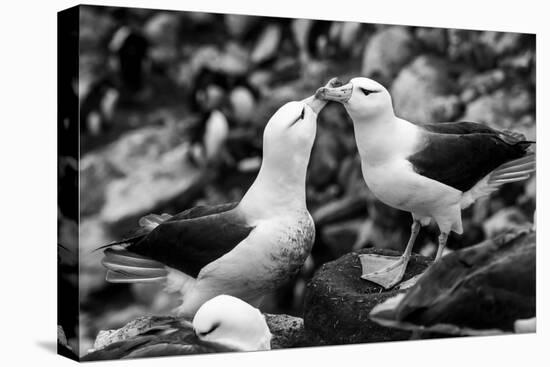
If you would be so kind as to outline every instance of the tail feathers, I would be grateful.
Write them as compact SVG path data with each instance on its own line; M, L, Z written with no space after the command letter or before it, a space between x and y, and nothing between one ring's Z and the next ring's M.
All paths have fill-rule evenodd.
M503 164L494 170L480 181L471 189L467 192L464 193L461 203L463 209L467 207L480 197L486 196L499 189L501 185L508 183L520 181L528 179L532 173L536 172L536 158L535 154L529 154L521 158Z
M165 277L147 277L129 276L124 274L109 270L108 272L107 270L106 281L113 283L153 283L165 280Z
M488 180L488 186L498 186L505 183L520 181L529 178L531 173L535 172L536 166L535 154L530 154L523 157L506 163L500 166L491 173Z
M527 141L525 135L520 133L508 130L504 130L500 132L499 137L504 141L509 144L516 145L514 144L528 145L536 143L535 141Z
M108 270L106 280L110 282L117 283L152 282L166 280L168 272L163 264L159 262L133 253L123 249L117 250L110 248L104 251L105 256L101 262Z

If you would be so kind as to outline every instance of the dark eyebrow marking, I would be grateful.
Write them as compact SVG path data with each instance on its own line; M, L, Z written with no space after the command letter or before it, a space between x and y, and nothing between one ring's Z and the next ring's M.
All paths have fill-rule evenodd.
M196 332L197 336L202 337L203 337L211 333L218 328L221 324L220 322L215 322L210 329L204 332Z

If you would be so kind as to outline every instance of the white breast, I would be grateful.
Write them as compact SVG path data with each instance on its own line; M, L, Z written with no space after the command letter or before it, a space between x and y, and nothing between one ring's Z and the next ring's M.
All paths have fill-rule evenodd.
M267 293L285 282L299 270L310 252L314 239L314 225L308 211L297 214L273 218L259 222L249 236L231 251L220 258L204 267L199 274L193 287L183 297L182 309L191 310L195 308L206 300L218 294L226 294L241 298L248 302L253 303Z
M460 202L462 195L460 191L431 179L420 175L414 171L410 162L405 159L397 158L376 166L371 166L367 164L362 165L363 175L366 183L376 197L386 204L398 209L405 210L420 216L433 216L438 212L448 207L453 206Z

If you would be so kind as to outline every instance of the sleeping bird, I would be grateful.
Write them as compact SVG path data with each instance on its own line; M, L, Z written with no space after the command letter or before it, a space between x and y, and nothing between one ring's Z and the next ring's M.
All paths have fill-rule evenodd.
M497 190L503 184L527 179L535 169L535 156L528 147L535 142L528 141L519 133L496 130L481 124L470 122L457 122L417 125L395 116L389 92L380 84L368 78L354 78L349 83L335 87L321 87L316 94L318 98L342 103L353 121L356 142L361 160L362 173L366 184L377 198L391 207L410 212L413 218L411 234L403 255L399 257L373 255L362 255L363 278L390 289L401 281L411 254L414 243L421 227L427 225L434 219L440 230L435 261L441 259L450 231L462 235L461 211L480 198Z
M240 299L226 295L220 295L204 303L195 316L192 323L184 319L176 319L168 317L157 319L149 326L138 334L129 338L109 344L84 356L82 360L87 361L180 355L221 352L270 350L272 336L264 316L255 308Z
M182 304L175 310L178 315L189 318L193 316L204 302L220 294L232 295L258 307L264 295L281 285L298 272L311 251L315 234L314 224L306 207L305 192L306 171L316 133L316 116L326 103L312 96L301 101L289 102L277 110L265 127L263 139L263 160L257 177L240 202L209 206L198 206L172 216L167 214L145 216L139 222L140 227L134 236L105 246L103 264L108 269L106 280L115 283L154 282L165 281L167 291L181 292Z

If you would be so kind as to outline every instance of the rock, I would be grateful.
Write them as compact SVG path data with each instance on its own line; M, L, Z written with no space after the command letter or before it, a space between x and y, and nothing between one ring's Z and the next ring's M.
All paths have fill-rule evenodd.
M200 189L208 181L207 173L198 169L188 160L189 148L186 144L182 145L163 155L153 164L145 165L138 171L124 178L116 180L107 187L105 193L105 203L100 214L101 219L107 224L111 226L127 221L135 221L139 216L152 212L183 195L196 189Z
M214 46L209 45L201 47L194 52L189 67L184 64L180 66L181 69L178 74L179 82L185 85L185 73L190 72L195 75L202 68L206 68L210 70L232 76L237 76L244 75L249 71L250 67L247 50L240 45L234 42L228 42L223 50L221 50Z
M362 226L364 224L364 220L360 219L354 219L346 221L330 224L323 227L320 232L321 241L328 249L331 255L331 258L337 258L349 252L353 249L353 246L356 242ZM363 200L363 206L365 206L365 202Z
M232 90L229 96L229 100L231 105L232 111L232 116L235 121L240 124L247 124L251 119L255 111L256 103L255 99L253 95L250 90L244 87L239 86Z
M344 50L352 52L358 48L356 42L361 30L362 23L354 22L333 22L330 29L330 38L336 42L341 50Z
M399 26L393 26L384 29L373 35L366 46L363 57L362 70L362 75L366 77L370 77L385 85L397 74L401 68L412 60L416 53L416 48L415 41L411 33L407 27Z
M153 15L145 24L143 28L144 34L150 42L154 44L173 45L177 42L177 35L181 17L181 13L175 12L158 12Z
M113 330L102 330L99 332L93 345L93 349L96 350L101 349L113 343L119 342L134 337L139 334L147 331L156 325L154 324L174 318L170 316L144 316L135 319L119 329Z
M459 29L448 29L448 38L449 44L447 53L450 60L454 62L461 62L465 64L470 65L476 69L480 70L488 69L494 67L496 63L494 52L486 45L482 44L479 40L481 32Z
M243 15L235 14L224 14L224 20L225 24L228 31L231 36L238 38L244 37L249 30L257 23L260 18L259 17Z
M447 96L453 93L453 84L449 76L450 72L448 67L448 63L439 58L428 56L419 56L409 65L401 70L392 85L390 91L393 101L395 111L397 116L407 119L420 124L438 122L436 119L439 112L441 100L437 97ZM457 103L457 99L449 101L453 104Z
M536 57L534 50L526 50L516 55L511 55L502 59L499 63L499 66L506 69L509 69L521 72L527 72L531 67L534 71L534 68Z
M488 238L492 238L504 232L514 229L521 229L532 226L531 224L526 216L518 209L514 207L510 207L502 209L494 214L483 223L483 228L485 233Z
M483 73L471 75L470 73L464 74L459 82L460 87L463 91L460 97L464 103L468 103L481 95L488 94L501 87L506 79L506 74L500 69L495 69Z
M206 123L203 139L207 163L218 159L227 139L229 131L229 124L224 114L217 110L213 110Z
M370 249L366 249L358 252L350 253L334 261L324 264L316 273L307 287L304 305L304 327L306 332L320 339L324 345L405 340L410 339L411 333L406 331L395 330L383 327L370 320L368 316L372 308L376 305L400 292L399 290L384 291L380 286L360 278L362 271L358 254L373 253L388 255L400 255L393 251ZM413 254L403 280L409 279L425 270L431 262L429 259Z
M115 165L107 159L104 159L98 155L93 154L84 156L80 165L80 178L81 192L86 194L80 195L80 215L84 217L98 213L104 204L105 200L105 189L108 183L119 178L124 177L124 173L117 169Z
M86 194L81 196L81 216L89 216L101 213L103 219L108 223L112 223L130 216L136 216L147 213L163 200L181 194L198 173L196 168L187 162L187 146L182 141L181 134L172 126L157 127L138 128L123 135L116 141L101 149L84 155L81 160L80 173L81 192ZM134 199L134 203L124 201ZM164 191L164 184L169 190Z
M482 96L467 105L462 120L483 123L497 129L510 129L517 132L524 133L528 139L534 139L534 121L528 119L522 120L523 115L533 115L535 103L533 94L526 89L519 86L505 88L499 89L490 94Z
M283 314L264 314L269 328L272 334L271 347L273 349L278 349L294 347L302 347L308 342L304 330L304 323L302 318L292 316Z
M331 131L325 128L319 126L317 132L317 136L312 150L308 173L309 183L315 187L323 187L332 182L335 177L338 173L339 166L342 158L343 158L343 148L338 137Z
M431 102L431 117L433 121L442 121L440 122L455 121L460 116L463 111L463 106L462 102L458 96L454 95L448 96L436 96Z
M301 347L307 345L308 339L305 334L303 324L303 319L283 314L264 314L267 323L272 335L272 341L271 343L272 349L277 349L295 347ZM101 349L113 343L119 342L133 337L141 333L146 333L149 329L154 328L156 323L178 319L172 316L143 316L137 318L118 329L110 330L100 330L93 344L93 350Z
M317 227L321 227L325 225L366 214L366 196L360 194L357 195L351 194L339 199L328 202L312 211L312 217Z
M256 45L254 49L251 54L250 58L253 63L258 64L273 58L277 51L279 44L281 40L282 34L281 28L275 24L271 24L265 28L257 40Z
M442 28L438 28L418 27L415 32L416 37L420 42L421 46L429 50L442 54L446 52L448 44L447 33L446 29Z
M484 31L479 37L479 42L487 48L497 57L501 57L515 52L522 48L523 48L523 41L524 35L520 33L508 32Z
M180 29L181 19L181 15L176 12L160 12L152 16L146 23L143 28L145 37L152 45L150 52L150 57L158 63L169 64L177 59L178 47L178 34Z

